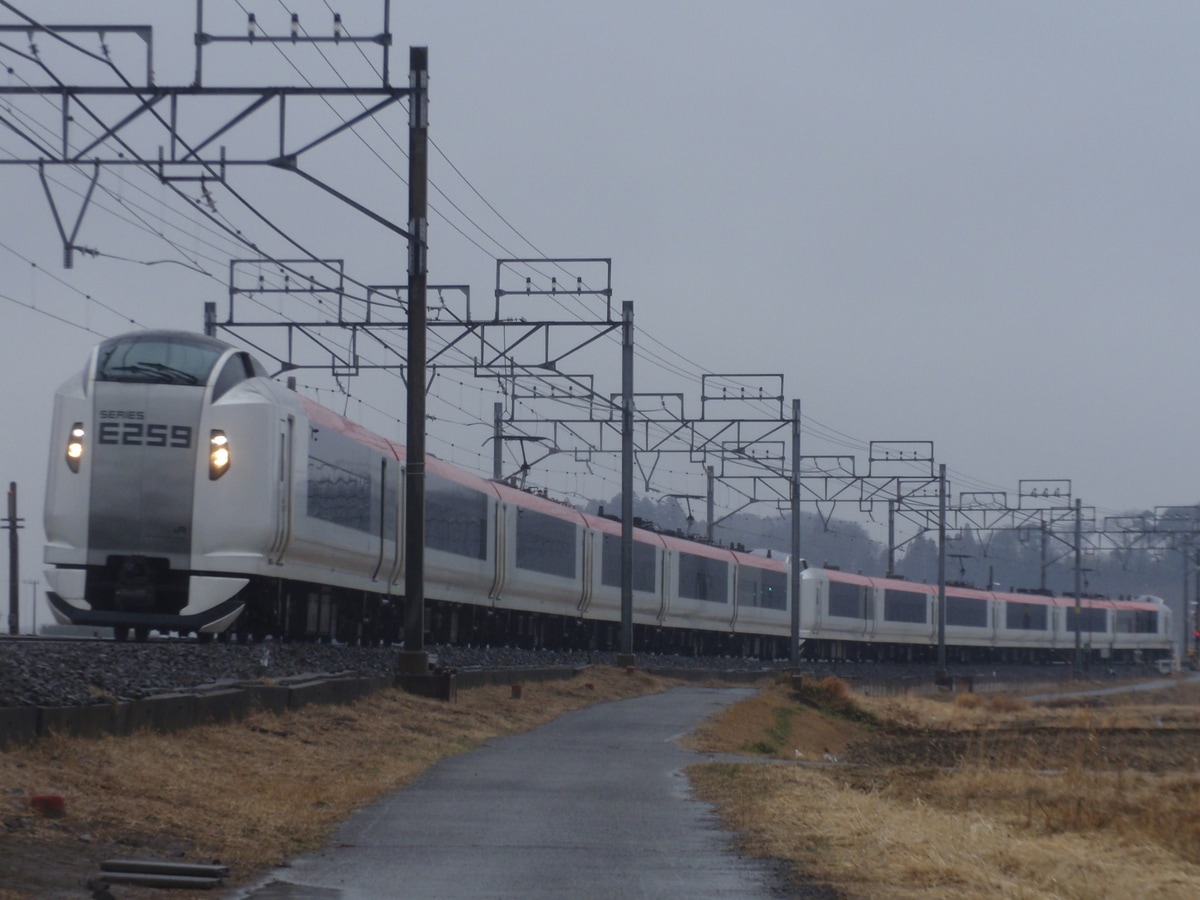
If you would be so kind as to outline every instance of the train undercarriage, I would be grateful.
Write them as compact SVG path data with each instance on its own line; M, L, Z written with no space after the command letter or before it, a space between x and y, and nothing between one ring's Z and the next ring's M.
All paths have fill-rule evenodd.
M201 643L213 640L315 642L368 646L393 645L404 643L404 600L400 597L286 580L255 578L235 599L244 609L230 627L218 633L195 631ZM531 650L615 652L621 649L620 623L427 599L424 620L426 644L514 647ZM112 625L117 640L146 639L162 615L175 616L186 601L186 580L163 581L153 572L121 570L89 572L89 593L93 598L93 610L120 611L120 622ZM790 658L787 637L633 625L633 652L665 655L746 657L770 661ZM802 641L799 657L806 662L837 662L937 664L937 645L808 638ZM1044 664L1073 661L1073 649L1041 647L1021 648L946 644L947 664ZM1085 640L1084 663L1097 666L1148 661L1139 651L1092 647ZM174 632L185 636L192 632L180 627Z
M913 644L821 639L807 639L802 645L800 655L804 662L838 662L938 664L938 648L936 644ZM1074 648L1048 647L999 647L947 644L945 648L947 665L970 664L1023 665L1038 664L1073 663ZM1085 665L1135 664L1153 660L1155 655L1136 650L1091 647L1086 641L1082 652Z
M400 597L279 579L253 579L235 599L244 609L229 628L216 633L156 627L154 621L175 617L186 600L174 584L166 591L143 586L114 590L115 578L96 579L99 590L89 593L95 611L110 618L117 611L121 622L108 624L117 640L146 640L151 631L184 636L195 633L201 642L234 640L243 643L273 640L371 646L402 644L404 640L404 600ZM427 597L424 620L426 644L504 646L533 650L616 652L622 647L619 623L442 601ZM725 655L771 660L788 658L788 640L782 637L634 625L633 652L698 656Z

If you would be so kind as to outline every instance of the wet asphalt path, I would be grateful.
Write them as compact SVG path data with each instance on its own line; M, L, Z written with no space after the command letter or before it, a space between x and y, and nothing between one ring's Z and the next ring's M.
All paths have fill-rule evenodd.
M324 900L387 897L436 898L737 898L778 897L789 893L771 866L736 855L730 834L721 831L710 807L692 798L682 767L705 758L680 747L675 740L717 709L750 695L751 690L680 687L665 693L599 705L567 714L529 733L494 740L477 751L444 760L410 785L359 811L339 829L330 847L274 871L261 887L237 895L255 900Z

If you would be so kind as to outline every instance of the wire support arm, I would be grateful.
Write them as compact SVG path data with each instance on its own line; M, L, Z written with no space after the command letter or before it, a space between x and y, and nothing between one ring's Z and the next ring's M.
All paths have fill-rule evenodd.
M63 243L64 249L64 267L68 269L73 268L73 251L80 248L74 243L79 231L84 217L99 177L100 165L97 161L93 166L93 173L70 236L67 235L44 172L44 166L39 164L38 171L40 180L49 203L55 223Z
M296 164L294 155L271 161L270 165L296 174L340 200L367 217L391 231L403 237L407 240L417 240L409 231L399 227L389 220L350 198L346 195L327 184L300 169Z

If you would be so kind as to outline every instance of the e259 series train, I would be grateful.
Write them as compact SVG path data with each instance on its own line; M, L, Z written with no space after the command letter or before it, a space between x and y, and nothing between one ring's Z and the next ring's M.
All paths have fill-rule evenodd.
M402 639L404 448L278 384L250 354L217 340L185 332L147 331L106 339L56 394L45 512L48 600L59 622L113 628L118 639L164 633L375 643ZM620 620L620 524L477 476L430 456L426 469L426 640L441 643L512 643L533 647L614 647ZM766 553L726 549L644 529L634 529L633 578L635 650L787 656L790 637L789 561ZM928 659L936 646L936 587L808 568L800 581L802 655L811 658ZM946 647L953 660L1037 659L1074 647L1073 600L949 589ZM1085 600L1082 624L1091 653L1109 658L1153 657L1170 653L1169 610L1155 597L1132 602Z

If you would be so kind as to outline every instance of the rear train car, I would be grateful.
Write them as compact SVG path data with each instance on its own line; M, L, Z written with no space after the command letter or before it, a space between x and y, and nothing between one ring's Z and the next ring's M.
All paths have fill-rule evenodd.
M938 587L934 585L814 568L802 572L800 624L804 658L815 660L930 662L936 659L938 640ZM1076 626L1075 599L1036 593L992 593L958 585L946 586L945 644L948 662L1045 662L1069 659L1074 651ZM1089 660L1131 662L1168 658L1172 652L1170 611L1161 599L1147 596L1131 601L1083 597L1079 617L1080 643Z

